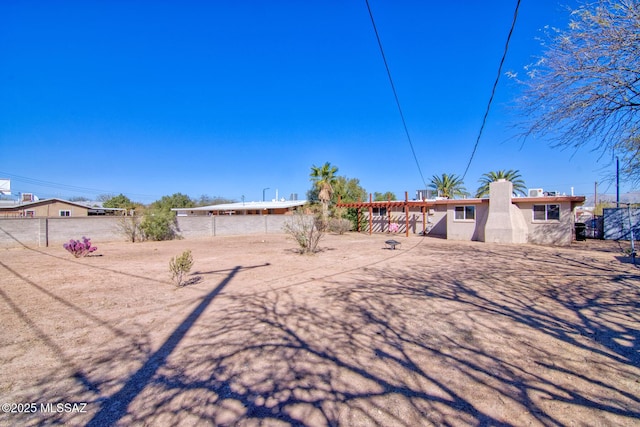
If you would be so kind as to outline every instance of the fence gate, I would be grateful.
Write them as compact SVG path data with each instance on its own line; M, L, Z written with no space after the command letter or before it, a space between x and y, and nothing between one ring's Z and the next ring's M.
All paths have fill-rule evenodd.
M631 232L633 232L634 240L640 240L640 208L626 208L605 208L603 211L603 218L604 238L610 240L631 240Z

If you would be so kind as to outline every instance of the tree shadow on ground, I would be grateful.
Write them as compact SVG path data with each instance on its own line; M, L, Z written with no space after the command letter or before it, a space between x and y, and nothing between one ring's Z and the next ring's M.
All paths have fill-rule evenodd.
M214 289L210 291L179 325L167 339L160 348L151 354L137 371L130 376L120 390L103 401L99 410L86 425L93 426L111 425L119 422L127 412L129 404L146 388L156 374L158 370L166 364L168 358L174 351L216 297L233 279L240 270L262 266L245 267L237 266L231 270L228 274Z
M119 379L105 378L104 370L86 373L102 392L89 425L357 425L362 426L469 425L483 426L592 424L597 425L634 425L640 417L640 345L640 278L621 265L599 262L584 254L573 258L552 249L507 246L491 249L452 245L445 248L419 247L411 251L416 261L409 267L394 267L395 256L384 262L325 276L315 289L306 281L303 293L293 286L249 295L219 294L239 271L234 268L185 318L158 350L143 354L125 349L108 363L136 360L138 367ZM428 256L439 251L449 255L447 265L432 265ZM452 256L464 252L467 258Z
M231 298L222 320L207 324L193 338L194 344L187 346L179 362L167 365L141 397L141 402L153 398L153 409L143 404L122 419L127 423L182 419L186 415L190 420L211 421L216 425L234 425L251 421L278 423L285 425L418 425L430 420L434 424L446 423L448 417L484 425L510 425L484 412L413 360L411 352L404 350L399 331L395 331L385 320L372 321L373 315L363 317L362 310L342 319L321 309L298 302L290 291L249 298ZM409 383L403 382L403 375L410 375Z
M574 422L633 425L640 416L640 401L638 397L639 277L601 266L598 277L580 274L582 261L549 273L547 266L564 260L534 249L528 252L528 267L535 258L536 271L520 270L517 262L505 268L503 258L514 255L511 251L486 253L484 260L497 268L435 268L425 263L414 269L368 268L364 273L338 278L317 293L325 301L319 306L290 289L250 296L229 296L215 315L205 316L173 360L167 359L121 419L125 423L158 422L211 422L217 425L450 425L521 425L533 422L553 426Z

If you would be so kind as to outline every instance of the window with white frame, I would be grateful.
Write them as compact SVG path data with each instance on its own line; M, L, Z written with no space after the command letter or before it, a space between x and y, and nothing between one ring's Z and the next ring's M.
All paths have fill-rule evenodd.
M454 218L456 220L475 220L475 206L457 206L455 207Z
M70 215L70 211L68 210L60 210L59 212L59 216L62 217L69 217Z
M533 205L533 221L543 221L560 220L560 205L556 204L548 204L544 205Z

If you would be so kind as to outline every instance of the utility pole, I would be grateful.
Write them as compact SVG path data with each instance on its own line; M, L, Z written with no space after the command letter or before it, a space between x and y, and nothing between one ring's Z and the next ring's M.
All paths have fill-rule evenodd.
M620 209L620 161L616 155L616 208Z
M619 159L620 158L616 157L616 208L620 209L620 198L619 179Z
M631 203L627 204L628 211L629 225L630 229L631 255L634 266L636 265L636 256L635 247L634 230L631 215Z

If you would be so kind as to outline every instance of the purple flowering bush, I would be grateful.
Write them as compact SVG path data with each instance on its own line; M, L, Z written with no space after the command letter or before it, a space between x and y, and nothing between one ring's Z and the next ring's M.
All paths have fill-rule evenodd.
M83 257L97 250L97 247L91 245L90 239L83 236L81 240L76 240L72 239L67 243L63 244L63 247L77 258Z

